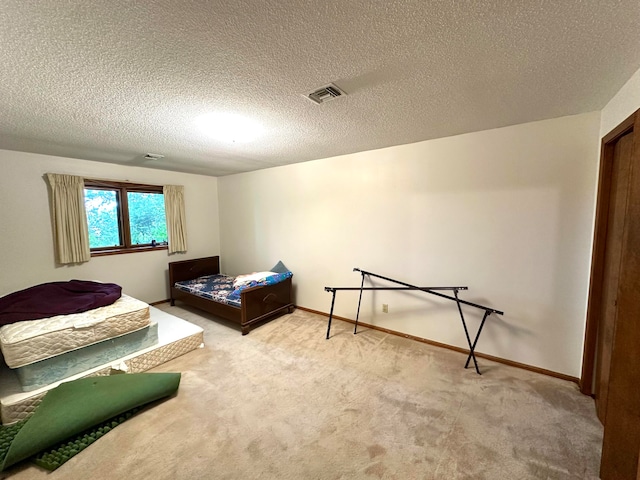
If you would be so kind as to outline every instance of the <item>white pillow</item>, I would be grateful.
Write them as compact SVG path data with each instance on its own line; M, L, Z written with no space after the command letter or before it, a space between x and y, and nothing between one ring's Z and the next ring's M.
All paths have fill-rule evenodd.
M269 276L277 275L277 272L267 271L261 272L255 272L250 274L240 275L235 278L233 284L234 290L244 285L246 285L254 281L261 281L265 280Z

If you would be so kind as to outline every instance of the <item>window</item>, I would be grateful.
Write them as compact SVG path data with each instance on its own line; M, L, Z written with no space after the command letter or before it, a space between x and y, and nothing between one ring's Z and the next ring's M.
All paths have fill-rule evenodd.
M146 185L93 180L85 180L85 205L89 234L89 243L92 256L143 251L160 248L166 250L168 241L163 191L161 186Z

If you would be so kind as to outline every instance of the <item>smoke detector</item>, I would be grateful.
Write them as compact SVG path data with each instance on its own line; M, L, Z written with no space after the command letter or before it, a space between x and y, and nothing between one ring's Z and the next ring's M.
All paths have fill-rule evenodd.
M334 84L329 84L321 88L317 89L306 95L309 99L318 104L321 104L333 99L347 94Z
M147 160L159 160L165 157L164 156L164 155L159 154L147 153L144 155L144 159Z

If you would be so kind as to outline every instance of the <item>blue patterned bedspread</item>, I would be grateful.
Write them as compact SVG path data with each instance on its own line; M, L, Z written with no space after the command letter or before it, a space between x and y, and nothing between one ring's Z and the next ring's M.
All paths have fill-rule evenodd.
M227 304L238 307L241 307L240 299L234 300L235 299L228 300L229 295L234 291L233 283L235 277L220 274L218 275L212 275L204 276L191 280L176 282L175 287L180 290L211 300L221 303Z
M221 274L204 276L191 280L176 282L175 288L207 299L237 307L241 307L241 292L245 289L260 285L269 285L281 282L293 275L290 271L267 277L264 281L254 281L248 284L243 285L234 290L234 277Z

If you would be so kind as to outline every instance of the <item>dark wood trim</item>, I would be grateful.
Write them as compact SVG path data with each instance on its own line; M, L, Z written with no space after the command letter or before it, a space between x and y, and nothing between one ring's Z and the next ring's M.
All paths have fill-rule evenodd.
M634 129L635 119L636 121L637 112L634 112L610 132L602 138L602 145L612 142L622 136L630 132Z
M132 248L130 221L128 201L128 190L125 188L121 188L119 191L119 212L121 217L120 222L120 226L121 240L124 248Z
M607 145L603 140L600 163L594 232L594 239L592 249L591 269L584 343L583 348L583 359L581 375L579 385L582 393L588 395L594 395L593 383L594 379L595 353L597 346L598 321L600 317L604 268L604 259L606 242L612 173L613 157L614 150L612 145Z
M127 192L163 194L163 186L118 181L91 179L84 179L84 187L90 189L115 191L118 208L117 214L118 218L119 237L120 245L106 247L92 248L90 250L92 257L134 253L159 249L164 250L168 250L168 246L166 243L133 245L131 238L131 230Z
M583 359L581 375L579 382L580 391L587 395L594 395L593 385L598 328L602 305L602 292L606 243L611 187L614 149L616 140L633 130L637 114L635 113L626 119L617 127L602 139L594 232L590 280L583 352Z
M157 246L145 245L147 246L142 246L126 248L112 248L96 250L91 250L91 257L96 257L114 255L143 252L161 250L168 250L168 245L155 245Z
M487 354L485 354L475 351L476 357L485 359L499 363L552 377L572 382L577 384L579 379L575 377L517 362ZM359 320L358 325L367 328L375 330L416 341L430 345L451 350L468 355L470 351L467 349L442 343L416 336L365 323ZM296 306L298 309L327 317L330 315L324 312L315 310L300 306ZM333 315L333 319L344 321L355 325L355 321L344 317Z
M165 303L169 303L170 301L170 299L165 299L158 301L149 303L150 306L154 306L159 305Z
M124 188L131 191L163 193L163 186L120 181L93 179L84 178L85 186L96 188L108 189L117 188L117 189Z

